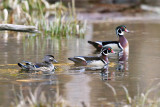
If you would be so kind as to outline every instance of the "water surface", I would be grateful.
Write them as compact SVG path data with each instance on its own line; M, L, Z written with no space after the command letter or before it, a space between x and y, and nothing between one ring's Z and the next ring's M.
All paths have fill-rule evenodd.
M97 55L93 53L96 49L87 43L88 40L99 41L106 40L117 40L117 37L115 35L115 27L123 23L117 23L119 24L105 22L101 23L91 24L85 37L76 37L72 36L64 37L59 38L40 34L37 35L29 33L20 33L0 31L0 36L0 60L0 93L0 102L1 106L6 106L10 105L8 102L14 101L15 95L16 92L16 96L21 91L19 90L23 90L24 94L27 95L27 91L30 87L33 91L37 86L41 85L43 91L45 91L48 96L53 97L57 93L73 106L80 106L84 105L93 107L110 105L108 104L110 103L114 105L121 104L126 101L126 95L122 86L123 84L128 90L132 98L138 91L143 92L156 84L160 81L160 74L159 70L160 56L160 38L159 32L160 24L152 23L135 23L129 22L125 24L131 32L126 34L125 35L129 42L130 47L128 60L124 63L120 63L117 56L109 57L110 63L108 70L110 73L109 78L104 80L100 74L101 70L94 70L88 69L84 70L69 70L74 67L72 62L67 59L69 57L82 55ZM21 73L19 68L16 64L24 60L35 62L40 62L45 54L51 54L55 56L56 60L58 60L57 69L54 75L46 75L30 73ZM112 90L105 84L109 84L114 87L117 93L116 98L113 94ZM117 70L117 66L121 66L123 68L121 70Z

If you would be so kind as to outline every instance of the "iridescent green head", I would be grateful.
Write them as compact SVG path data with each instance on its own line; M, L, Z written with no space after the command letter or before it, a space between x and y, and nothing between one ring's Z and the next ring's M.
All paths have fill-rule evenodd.
M124 35L124 32L129 32L129 31L126 27L125 25L121 25L116 28L116 32L117 36L121 36Z
M115 53L111 47L110 46L105 46L107 47L103 47L101 50L101 54L104 55L108 55L108 53Z

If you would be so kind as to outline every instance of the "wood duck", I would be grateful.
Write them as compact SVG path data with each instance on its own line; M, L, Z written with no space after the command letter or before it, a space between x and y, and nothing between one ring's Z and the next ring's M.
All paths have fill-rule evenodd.
M108 53L114 53L113 49L111 47L107 46L103 48L102 49L100 53L100 56L78 56L70 58L67 58L70 60L74 62L76 66L77 65L81 65L84 66L89 65L93 65L98 66L103 65L103 67L106 63L107 65L109 61L108 60Z
M42 71L43 73L54 72L55 70L55 68L53 64L51 63L53 62L57 62L54 58L54 56L50 55L46 55L45 57L44 55L43 62L39 63L34 63L26 61L24 61L22 62L26 64L25 65L21 63L18 63L18 66L22 68L22 70L29 71Z
M128 51L129 51L129 44L127 40L124 36L124 32L129 32L126 27L127 26L121 25L119 26L114 30L116 30L116 34L118 38L119 36L119 41L94 41L96 42L92 41L88 41L88 43L92 44L97 50L98 51L99 51L103 48L101 47L110 46L114 49L117 50L121 49L119 50Z

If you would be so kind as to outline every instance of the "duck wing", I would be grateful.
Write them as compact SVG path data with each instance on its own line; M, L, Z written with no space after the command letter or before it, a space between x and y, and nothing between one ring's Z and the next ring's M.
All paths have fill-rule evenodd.
M27 65L33 65L33 63L28 61L21 61Z
M23 69L29 70L28 66L25 65L21 63L17 63L19 64L17 65Z
M89 44L93 45L96 49L100 51L102 47L102 41L88 41Z
M82 56L75 56L77 57L67 58L72 61L77 65L87 65L87 63L86 59Z
M101 60L101 58L96 56L88 56L83 58L88 62L92 61L96 61Z
M88 41L88 43L90 43L92 45L99 51L103 48L101 47L109 46L113 47L117 47L121 49L123 49L118 41Z
M33 63L28 61L21 61L26 64L18 63L18 66L22 68L24 70L33 70L35 68Z
M102 59L100 57L92 56L85 56L87 57L83 56L75 56L77 57L69 58L67 58L75 63L75 64L80 65L84 65L84 66L88 64L86 63L89 63L93 61L100 60Z
M117 41L102 41L102 45L103 47L107 46L111 46L112 48L116 46L114 45L118 46L119 49L120 47L121 51L123 49L119 42Z
M37 68L44 67L49 67L50 64L48 64L43 62L41 63L35 63L35 67Z

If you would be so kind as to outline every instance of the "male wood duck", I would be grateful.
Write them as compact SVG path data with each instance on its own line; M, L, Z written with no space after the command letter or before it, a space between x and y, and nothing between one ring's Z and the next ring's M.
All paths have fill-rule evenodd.
M44 56L43 62L39 63L34 63L26 61L22 61L26 64L25 65L21 63L18 63L18 66L22 68L23 70L30 71L42 71L43 73L54 72L55 70L55 68L53 64L51 63L53 62L57 62L54 57L53 55L48 55Z
M76 66L77 65L81 65L84 66L89 65L93 65L98 66L108 64L109 60L108 62L108 53L114 53L113 49L110 47L109 46L102 48L102 49L100 53L100 56L78 56L71 58L67 58L70 60L74 62Z
M114 49L117 50L121 49L119 50L128 51L129 51L129 44L127 40L124 36L124 32L129 32L126 27L127 26L121 25L117 27L116 30L116 34L118 38L119 36L119 41L94 41L96 42L92 41L88 41L88 43L92 44L97 50L98 51L99 51L103 48L101 47L110 46Z

